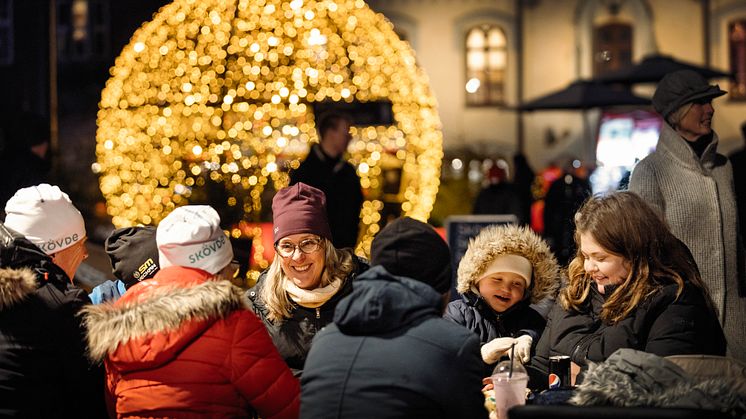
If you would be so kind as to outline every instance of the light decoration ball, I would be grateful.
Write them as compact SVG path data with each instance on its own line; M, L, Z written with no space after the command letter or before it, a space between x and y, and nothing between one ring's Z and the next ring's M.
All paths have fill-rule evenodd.
M383 174L390 169L401 171L401 183L395 198L402 214L425 221L430 215L438 189L442 151L441 125L434 96L410 46L396 35L391 24L360 0L334 1L292 0L178 0L163 7L134 33L111 69L99 106L95 170L115 227L156 224L177 206L214 199L210 191L221 191L217 207L230 208L244 222L259 222L268 194L289 184L288 172L298 167L317 138L313 103L390 101L394 124L384 126L353 126L353 139L348 149L350 162L357 168L365 198L361 214L361 237L357 251L367 255L372 238L380 227L385 198ZM229 233L235 237L260 234L261 229L234 229Z

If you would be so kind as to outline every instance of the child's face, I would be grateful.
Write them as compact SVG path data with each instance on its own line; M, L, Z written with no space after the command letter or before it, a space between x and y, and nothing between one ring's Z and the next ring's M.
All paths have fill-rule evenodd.
M597 285L600 292L604 293L604 287L610 285L614 285L622 283L628 277L630 267L628 261L621 256L610 253L597 243L593 236L588 233L580 233L580 250L584 260L584 270L593 280Z
M490 306L495 312L502 313L523 299L526 287L526 283L522 276L511 272L495 272L484 277L477 283L477 287L481 296Z

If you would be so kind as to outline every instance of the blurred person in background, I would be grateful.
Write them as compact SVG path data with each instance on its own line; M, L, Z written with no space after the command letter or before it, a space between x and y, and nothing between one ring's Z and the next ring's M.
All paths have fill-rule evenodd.
M354 248L358 238L360 219L360 213L363 201L363 196L359 177L354 167L344 159L344 155L352 138L350 131L352 120L350 116L339 112L330 112L320 117L317 125L320 143L312 145L308 155L296 170L290 172L290 186L301 182L320 190L325 194L327 205L327 219L330 227L332 244L337 248Z
M527 218L523 218L527 212L523 205L521 198L515 188L507 179L507 171L498 163L494 163L487 171L485 178L487 183L480 191L475 200L473 208L473 214L498 214L515 215L518 223L523 224L527 223Z

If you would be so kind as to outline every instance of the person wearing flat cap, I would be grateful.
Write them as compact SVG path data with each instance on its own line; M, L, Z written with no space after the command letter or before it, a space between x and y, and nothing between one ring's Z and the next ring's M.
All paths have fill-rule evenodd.
M368 267L367 262L353 254L351 248L339 249L332 244L332 235L327 218L325 193L314 187L300 182L278 191L272 201L274 243L275 255L270 267L261 274L255 286L246 292L254 311L264 322L277 348L285 361L297 376L301 375L306 358L313 336L331 321L338 301L352 290L352 280Z
M315 336L301 381L301 418L487 418L482 389L482 362L480 358L478 335L441 317L450 289L452 272L448 245L430 225L405 216L392 221L377 234L371 245L371 269L361 274L353 284L352 293L341 300L336 309L333 322Z
M212 207L205 205L187 205L175 209L160 222L155 233L160 269L153 278L133 284L116 302L88 306L83 310L91 359L104 364L106 368L106 392L109 417L228 417L297 418L299 406L299 383L280 357L262 323L248 308L243 291L229 281L235 269L231 244L220 226L220 217Z
M746 357L746 330L741 323L746 316L746 262L739 232L738 215L731 164L726 157L717 151L719 140L712 128L714 112L712 100L727 93L715 85L709 85L702 76L692 70L681 70L666 75L659 84L652 99L653 107L664 119L656 150L644 159L633 169L628 189L638 194L661 213L673 232L690 250L713 300L717 314L728 341L728 355L744 361Z

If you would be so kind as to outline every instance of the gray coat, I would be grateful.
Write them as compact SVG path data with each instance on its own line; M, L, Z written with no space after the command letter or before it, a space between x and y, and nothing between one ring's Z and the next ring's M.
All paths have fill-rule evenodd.
M629 188L662 212L673 233L687 245L692 253L713 300L727 339L729 355L746 361L746 328L742 323L746 316L746 296L739 295L739 288L744 282L744 267L743 250L739 241L737 215L732 169L726 157L717 153L718 137L713 132L713 139L699 158L685 141L671 126L664 122L656 150L637 165L631 176Z

